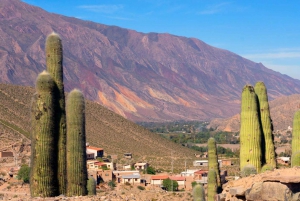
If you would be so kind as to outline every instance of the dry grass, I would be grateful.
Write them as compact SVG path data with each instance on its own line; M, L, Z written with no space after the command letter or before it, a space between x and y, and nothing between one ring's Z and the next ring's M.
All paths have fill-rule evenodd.
M195 159L193 155L194 151L181 146L167 140L128 120L96 103L90 101L86 101L86 126L87 140L91 145L104 148L106 155L117 154L119 158L122 158L124 153L131 152L133 155L133 161L145 161L149 163L153 166L165 170L171 170L171 154L173 157L173 161L174 171L180 171L184 170L185 164L185 159L187 162L187 167L192 166L192 160ZM28 87L0 84L0 122L1 128L16 138L19 136L23 135L30 139L30 110L31 98L34 92L33 88ZM125 163L128 161L124 160L122 161Z

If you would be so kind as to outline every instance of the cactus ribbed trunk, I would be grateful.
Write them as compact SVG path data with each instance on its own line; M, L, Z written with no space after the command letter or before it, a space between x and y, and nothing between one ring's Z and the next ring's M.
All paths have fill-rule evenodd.
M300 151L300 110L299 110L295 112L293 120L293 124L292 139L292 156L291 161L292 167L296 165L297 164L297 160L300 160L294 155Z
M62 43L60 38L57 34L53 33L47 37L46 42L46 60L47 70L53 78L56 85L54 93L55 93L57 97L57 101L59 102L59 106L56 111L56 118L58 122L58 127L59 131L56 137L57 138L58 154L58 161L57 174L59 190L59 194L65 194L66 192L66 133L66 123L65 104L65 100L63 78L63 65L62 67L63 60L63 56Z
M193 189L193 200L196 201L205 201L205 193L203 185L201 183L196 185L195 185Z
M51 197L57 195L57 190L56 165L57 157L55 145L55 135L57 131L57 128L55 124L55 115L54 111L56 107L55 103L56 103L53 93L54 88L55 84L52 78L48 73L44 71L37 78L36 85L36 89L37 93L33 100L32 104L31 113L32 111L31 118L32 124L33 126L31 135L33 144L32 145L32 151L33 155L32 158L31 177L30 181L31 197Z
M221 191L221 186L220 173L218 161L217 151L216 142L214 138L209 138L208 141L208 169L214 169L216 173L217 179L218 191Z
M268 100L267 91L265 84L262 82L257 82L255 86L255 92L258 98L259 106L260 117L263 134L264 137L261 139L265 140L262 143L262 148L264 149L262 157L264 157L263 161L274 168L276 167L276 162L275 147L273 141L273 136L272 131L273 133L273 127L271 118L270 113Z
M85 124L85 103L83 94L79 90L75 89L69 93L67 100L66 108L67 120L67 159L67 176L68 180L67 187L67 195L70 196L87 195L87 180L86 153L86 147Z
M217 195L217 177L216 173L214 169L210 169L208 172L208 178L207 195L208 201L214 201L215 199L214 200L216 193Z
M257 96L254 91L253 87L247 84L243 89L242 95L241 106L241 117L240 140L240 170L242 170L244 166L248 164L252 164L257 170L257 172L260 172L261 166L261 139L262 135L261 130L258 109L258 103Z

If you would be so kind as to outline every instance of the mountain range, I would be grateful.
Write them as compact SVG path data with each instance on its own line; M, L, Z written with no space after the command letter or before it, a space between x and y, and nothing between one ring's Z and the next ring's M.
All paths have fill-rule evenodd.
M242 88L245 84L253 84L257 81L264 81L268 89L270 99L285 95L300 93L300 81L266 68L263 64L253 62L229 51L213 47L198 39L177 36L165 33L143 33L114 26L109 26L79 19L46 12L40 8L32 6L18 0L0 0L0 82L20 85L33 86L38 73L42 72L45 68L45 55L44 50L46 36L54 31L61 36L64 48L64 78L66 91L79 87L84 93L86 98L93 100L132 121L166 121L183 119L188 120L204 120L219 117L229 117L239 112L240 95Z

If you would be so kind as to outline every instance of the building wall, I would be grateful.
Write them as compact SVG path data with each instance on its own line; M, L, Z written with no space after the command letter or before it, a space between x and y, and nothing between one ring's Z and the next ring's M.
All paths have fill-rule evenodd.
M151 184L154 185L161 185L162 184L162 180L151 180Z
M6 152L2 151L4 152L0 152L0 156L1 158L6 157L14 157L13 154L13 152Z

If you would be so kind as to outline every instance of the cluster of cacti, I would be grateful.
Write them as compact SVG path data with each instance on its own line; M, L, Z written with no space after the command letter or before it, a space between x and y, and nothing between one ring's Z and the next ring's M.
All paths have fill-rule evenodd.
M258 104L257 95L256 95L253 87L247 84L243 89L242 93L241 108L241 116L240 139L240 169L242 170L246 165L250 164L254 166L258 172L260 172L262 155L261 150L261 136L262 136L260 123L259 119Z
M205 191L203 185L198 183L198 184L195 185L193 189L193 197L194 201L205 201Z
M293 122L292 140L292 152L291 163L291 167L298 166L300 166L300 153L299 155L300 149L300 110L299 110L295 112Z
M257 82L255 85L255 92L257 95L259 104L259 108L260 120L262 128L263 133L262 142L263 153L265 153L261 156L263 157L262 162L264 162L270 166L271 166L276 169L276 159L275 148L273 140L273 136L272 131L273 133L273 127L271 118L270 113L268 100L267 91L265 84L262 82Z
M87 178L85 140L85 105L84 98L81 92L77 90L73 90L69 95L67 104L68 114L66 118L63 78L62 59L62 47L61 40L57 34L53 33L47 37L46 46L46 60L48 72L44 72L39 75L36 82L36 93L33 98L31 109L32 133L31 135L32 147L30 182L31 197L50 197L62 194L73 195L87 195ZM68 149L68 155L66 152L66 146ZM65 143L68 136L68 143ZM67 119L68 125L65 124ZM69 132L67 137L66 132Z
M96 183L95 179L91 176L89 176L87 183L87 189L88 195L96 195Z
M275 169L275 167L273 167L273 166L269 164L265 164L261 169L261 173L268 171L271 171Z
M241 177L247 177L251 175L252 174L257 174L257 172L256 167L252 166L254 165L248 164L246 165L245 165L241 171Z
M208 172L208 176L207 193L207 200L210 201L214 201L215 199L215 195L217 194L217 190L218 186L217 183L217 175L215 170L214 169L210 169Z
M255 167L257 172L261 172L261 166L264 164L269 165L265 167L269 167L276 168L276 157L272 131L273 131L272 120L271 120L269 107L267 94L267 90L263 82L257 82L254 89L251 85L247 85L243 88L241 104L241 116L240 139L240 171L247 165L251 165Z
M217 183L218 191L220 191L221 187L220 173L218 160L217 151L216 142L214 138L209 138L208 141L208 168L209 170L214 169L216 173L217 179Z

